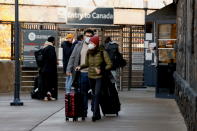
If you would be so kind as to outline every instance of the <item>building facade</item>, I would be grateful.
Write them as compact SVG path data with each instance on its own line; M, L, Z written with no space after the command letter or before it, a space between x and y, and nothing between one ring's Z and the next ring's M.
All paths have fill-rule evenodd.
M185 119L188 129L188 131L197 131L197 29L196 31L197 23L197 0L177 0L173 1L177 4L177 45L176 49L177 55L177 64L176 71L174 74L176 89L176 100Z
M58 34L57 37L58 43L64 40L66 33L74 33L76 36L80 34L87 28L92 28L101 38L105 39L106 36L109 36L119 44L120 50L123 54L124 58L129 62L122 72L121 83L122 88L129 88L136 85L138 87L143 86L144 56L144 31L145 15L163 7L171 3L173 0L82 0L78 1L74 0L19 0L19 18L21 26L20 30L21 46L21 55L22 75L27 73L23 73L24 69L23 67L32 67L35 62L33 52L38 49L45 39L40 40L53 32L53 34ZM14 56L13 26L14 22L14 0L0 0L0 37L0 48L0 60L3 59L13 60ZM22 76L22 87L30 89L33 87L33 77L29 78L34 74L28 74L28 76ZM60 44L57 47L57 49L59 62L61 67L62 56ZM104 23L108 21L96 19L100 16L109 20L109 23ZM33 31L36 40L31 40L28 36L32 34ZM97 15L93 12L99 12L106 15ZM90 17L94 18L97 20L91 21L92 19L86 20ZM64 86L61 82L62 87Z

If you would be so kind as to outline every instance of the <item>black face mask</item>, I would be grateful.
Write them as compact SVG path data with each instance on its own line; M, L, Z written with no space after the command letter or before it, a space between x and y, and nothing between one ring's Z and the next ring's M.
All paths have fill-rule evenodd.
M70 46L72 46L72 43L68 41L67 40L67 44Z

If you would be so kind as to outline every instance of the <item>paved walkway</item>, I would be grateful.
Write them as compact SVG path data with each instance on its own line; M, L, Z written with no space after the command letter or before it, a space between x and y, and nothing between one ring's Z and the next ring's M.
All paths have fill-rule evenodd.
M63 92L60 92L60 97L58 101L51 102L47 102L35 100L30 99L29 95L25 94L22 94L21 98L25 105L21 107L13 107L9 106L9 102L13 100L10 95L6 95L0 94L0 131L31 131L29 130L38 131L187 131L184 121L177 106L175 101L171 99L158 99L154 98L154 90L149 88L145 89L134 89L130 91L124 91L119 93L122 105L122 109L118 117L111 116L105 117L98 121L94 122L91 121L91 117L92 113L89 111L88 117L86 121L72 122L73 121L66 122L64 115L64 99Z

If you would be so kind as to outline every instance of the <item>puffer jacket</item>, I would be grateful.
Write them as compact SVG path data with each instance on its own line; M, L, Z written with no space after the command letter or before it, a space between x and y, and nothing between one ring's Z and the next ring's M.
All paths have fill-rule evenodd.
M89 53L87 53L86 58L85 64L80 66L81 68L81 69L89 67L88 68L88 77L94 79L100 78L102 77L102 73L98 74L97 75L95 67L96 68L101 69L101 73L103 70L103 69L108 70L111 69L112 65L112 63L108 54L104 49L100 48L98 48L96 53L94 55ZM102 66L106 66L103 68L102 67Z

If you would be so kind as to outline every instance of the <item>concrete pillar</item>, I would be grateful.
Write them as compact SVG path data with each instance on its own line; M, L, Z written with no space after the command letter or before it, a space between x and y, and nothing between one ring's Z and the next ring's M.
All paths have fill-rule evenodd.
M4 93L11 92L14 90L14 82L15 80L14 77L15 79L14 74L15 74L14 61L6 60L1 60L0 63L0 93Z

